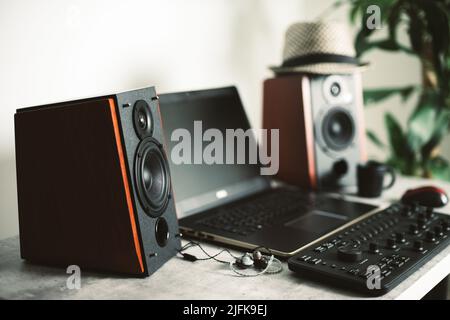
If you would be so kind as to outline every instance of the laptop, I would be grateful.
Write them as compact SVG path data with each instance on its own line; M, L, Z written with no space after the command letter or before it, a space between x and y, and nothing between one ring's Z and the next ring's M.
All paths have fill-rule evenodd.
M164 94L159 95L164 134L168 148L167 153L180 228L183 235L245 249L263 247L280 257L289 257L314 242L318 241L334 231L366 216L377 207L355 202L350 202L318 193L305 191L294 187L277 183L273 176L261 175L261 161L250 161L249 152L255 148L256 140L248 136L245 143L246 161L236 161L243 150L234 145L234 161L207 160L205 155L212 141L221 137L227 140L227 130L241 129L245 132L251 128L238 92L235 86L205 90ZM227 158L226 152L231 152L232 148L223 150L223 158ZM216 146L228 146L227 141L223 141Z

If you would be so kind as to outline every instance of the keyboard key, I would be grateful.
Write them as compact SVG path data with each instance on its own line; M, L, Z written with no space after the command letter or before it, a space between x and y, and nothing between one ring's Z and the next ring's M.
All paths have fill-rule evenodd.
M327 248L320 246L314 249L314 251L318 253L321 253L327 250Z

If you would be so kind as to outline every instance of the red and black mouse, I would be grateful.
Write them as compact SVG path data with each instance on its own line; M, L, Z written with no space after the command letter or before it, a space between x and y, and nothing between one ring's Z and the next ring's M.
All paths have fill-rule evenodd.
M408 205L417 204L428 207L432 207L436 208L445 206L448 202L448 197L444 190L433 186L425 186L421 187L407 190L403 195L401 199L401 202Z

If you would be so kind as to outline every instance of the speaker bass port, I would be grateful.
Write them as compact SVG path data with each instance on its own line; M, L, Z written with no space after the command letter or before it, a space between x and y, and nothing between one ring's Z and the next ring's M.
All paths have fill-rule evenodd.
M156 240L158 244L160 247L164 247L167 243L169 238L169 230L168 225L165 219L161 217L157 219L155 226L155 234Z

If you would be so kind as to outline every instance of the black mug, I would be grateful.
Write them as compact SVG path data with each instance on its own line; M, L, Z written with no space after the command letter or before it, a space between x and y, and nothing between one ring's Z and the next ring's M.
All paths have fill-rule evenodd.
M387 165L374 161L370 161L363 165L361 164L358 165L357 170L358 196L362 197L371 198L379 197L381 195L382 191L391 188L394 184L396 179L396 175L394 169ZM384 183L384 178L386 174L390 174L391 180L389 184L385 186Z

